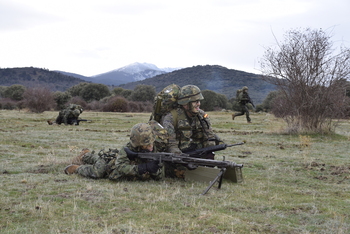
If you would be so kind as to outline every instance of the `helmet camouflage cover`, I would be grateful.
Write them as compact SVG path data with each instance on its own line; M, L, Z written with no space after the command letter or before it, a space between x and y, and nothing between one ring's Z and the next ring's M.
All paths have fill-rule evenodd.
M197 86L193 85L186 85L181 88L180 94L178 100L178 104L181 105L185 105L191 102L199 100L203 100L204 98L201 93L201 91Z
M155 139L155 135L150 125L145 123L141 123L134 125L131 130L130 137L130 142L133 147L146 146L154 143Z

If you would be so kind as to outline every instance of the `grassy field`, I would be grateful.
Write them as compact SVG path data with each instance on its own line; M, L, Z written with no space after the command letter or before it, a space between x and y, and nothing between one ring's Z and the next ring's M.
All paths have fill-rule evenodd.
M98 151L103 148L120 148L127 142L130 128L136 123L148 121L150 113L107 113L85 112L80 116L93 122L83 122L78 126L63 126L48 125L46 119L54 119L59 112L45 112L41 114L2 110L0 128L1 145L0 184L0 233L296 233L350 233L350 120L343 120L337 129L337 134L325 136L319 135L292 135L281 134L285 123L269 114L252 114L252 124L247 124L244 117L238 117L232 122L230 113L220 112L210 112L214 130L227 144L246 141L245 145L232 147L216 153L216 159L220 161L224 155L228 160L244 164L243 172L244 182L240 184L224 182L221 189L213 188L204 196L199 194L208 186L203 182L184 181L168 179L162 181L140 182L112 182L107 179L93 180L74 175L69 176L64 174L63 169L84 148Z

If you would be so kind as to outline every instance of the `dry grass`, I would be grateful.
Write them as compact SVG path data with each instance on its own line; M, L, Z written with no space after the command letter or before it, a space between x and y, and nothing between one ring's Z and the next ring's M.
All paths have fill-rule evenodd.
M243 173L245 182L241 184L233 184L225 181L220 191L214 188L205 196L198 195L206 188L207 184L196 182L172 180L168 179L157 182L113 182L106 179L93 180L74 175L69 177L63 173L63 168L84 148L98 151L103 148L119 148L127 142L130 127L139 122L147 122L149 113L109 113L83 112L82 117L94 121L90 123L83 122L78 126L51 126L46 123L46 119L55 119L57 112L38 114L14 111L0 111L1 160L0 169L0 233L253 233L350 233L350 165L349 150L350 124L348 120L340 123L337 135L306 135L294 136L281 134L284 125L282 121L266 114L252 114L252 124L247 124L244 117L237 118L232 122L230 113L213 112L209 113L215 130L227 144L246 141L245 145L232 147L216 153L218 161L224 156L229 160L244 164Z

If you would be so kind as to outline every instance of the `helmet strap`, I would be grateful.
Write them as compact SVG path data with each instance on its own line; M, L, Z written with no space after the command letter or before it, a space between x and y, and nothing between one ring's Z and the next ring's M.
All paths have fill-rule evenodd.
M187 110L190 115L192 116L196 116L198 114L195 112L193 112L193 107L194 109L192 102L189 102L187 105L188 110Z

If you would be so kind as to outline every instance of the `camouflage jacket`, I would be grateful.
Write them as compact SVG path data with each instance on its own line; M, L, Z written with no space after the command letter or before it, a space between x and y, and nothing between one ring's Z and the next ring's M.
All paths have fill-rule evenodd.
M246 104L250 102L251 102L251 100L249 94L246 92L242 92L239 94L239 98L238 102L241 104Z
M161 122L164 127L167 131L169 136L169 152L176 153L184 152L189 149L193 150L195 149L207 147L215 145L215 141L218 137L214 133L212 129L209 116L201 109L195 117L189 117L183 108L181 106L175 110L173 110L163 117Z
M111 161L112 165L110 165L109 172L108 171L109 177L109 179L114 180L144 180L153 179L158 180L162 178L162 171L161 167L156 173L148 174L150 173L143 174L139 174L138 170L138 166L139 164L147 162L146 160L141 160L143 159L136 158L132 160L128 157L123 147L119 152L118 156L117 157L114 161ZM140 148L133 148L129 142L125 147L126 147L135 152L140 152Z

